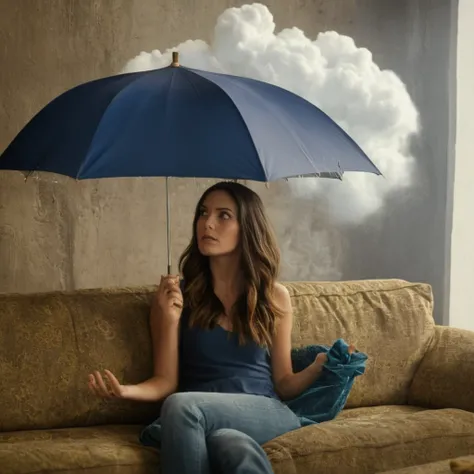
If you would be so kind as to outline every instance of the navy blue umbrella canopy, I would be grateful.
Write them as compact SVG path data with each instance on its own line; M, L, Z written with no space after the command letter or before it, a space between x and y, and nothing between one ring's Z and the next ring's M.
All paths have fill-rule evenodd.
M124 177L186 177L252 180L267 182L291 177L312 176L341 178L346 171L382 174L351 137L321 110L301 97L277 86L252 79L191 69L179 65L177 53L173 53L173 64L161 69L117 75L85 83L63 93L43 108L19 133L0 157L0 170L43 171L61 174L77 179Z

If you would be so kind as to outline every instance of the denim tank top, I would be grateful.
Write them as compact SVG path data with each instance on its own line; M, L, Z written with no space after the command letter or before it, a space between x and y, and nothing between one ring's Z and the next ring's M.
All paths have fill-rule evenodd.
M259 395L268 397L277 398L273 384L268 350L251 341L244 344L239 344L238 335L225 329L218 325L212 329L202 329L197 327L189 328L189 312L186 308L182 313L180 328L180 391L189 391L210 392Z

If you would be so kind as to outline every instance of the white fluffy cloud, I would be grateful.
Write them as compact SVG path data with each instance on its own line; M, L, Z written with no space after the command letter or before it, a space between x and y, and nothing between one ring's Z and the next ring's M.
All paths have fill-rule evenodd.
M375 63L369 50L357 47L352 38L331 31L320 33L314 41L297 28L288 28L277 33L271 12L261 3L226 9L218 18L210 45L202 40L188 40L163 51L143 52L126 64L123 73L164 67L170 64L172 51L180 51L180 61L184 66L217 72L222 72L254 78L275 84L302 96L319 107L349 133L381 170L385 177L359 173L347 173L342 182L324 179L307 178L289 180L292 190L301 198L325 200L332 215L345 222L359 222L383 206L387 194L410 185L414 162L409 150L409 138L419 131L418 113L402 81L394 72L380 69Z

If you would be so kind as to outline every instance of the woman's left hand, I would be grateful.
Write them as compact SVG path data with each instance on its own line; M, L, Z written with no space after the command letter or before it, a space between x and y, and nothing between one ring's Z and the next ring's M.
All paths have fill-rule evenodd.
M313 364L315 365L320 372L326 363L328 361L328 357L327 353L322 352L318 354L317 355ZM356 350L354 345L350 344L348 348L348 353L351 354L355 352Z
M317 355L315 359L314 364L317 367L318 371L321 371L324 365L328 360L328 358L327 353L322 352L318 354Z

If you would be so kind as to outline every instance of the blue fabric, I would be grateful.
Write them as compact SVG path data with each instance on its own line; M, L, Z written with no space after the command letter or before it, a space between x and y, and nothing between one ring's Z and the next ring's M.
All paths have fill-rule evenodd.
M301 426L305 426L332 420L344 407L356 377L362 375L365 371L367 355L360 352L348 353L348 344L342 339L337 339L332 346L318 345L312 345L297 349L293 349L291 354L293 370L296 374L314 362L317 355L322 352L327 354L328 358L321 375L308 389L295 399L283 402L299 419ZM252 390L248 388L252 386L244 381L240 386L231 375L228 381L218 379L214 385L212 378L212 367L205 381L201 385L201 377L184 376L184 381L189 377L188 382L183 382L181 389L202 392L218 392L222 394L259 394L258 385ZM161 438L161 419L159 418L143 430L139 440L146 445L155 446ZM221 334L217 336L220 340L218 350L213 350L211 345L209 352L205 357L209 357L216 366L224 339L220 336L228 337L226 331L222 330ZM193 350L189 354L197 355ZM246 374L239 374L245 378ZM191 369L190 365L187 370ZM218 331L217 327L214 331Z
M323 352L327 354L328 358L321 375L309 388L298 397L285 403L300 418L302 426L333 420L344 407L355 379L355 377L362 375L365 371L367 355L360 352L348 353L348 344L342 339L337 339L332 346L314 345L292 350L292 363L294 372L299 372L311 364L319 353Z
M185 308L182 317L180 335L180 391L187 392L212 392L260 395L268 397L276 397L274 390L268 350L250 341L244 345L239 344L238 335L227 331L218 325L210 330L204 330L196 327L188 328L188 312Z
M362 375L365 371L367 355L360 352L349 354L347 345L343 339L337 339L332 346L314 345L292 350L292 363L294 372L299 372L315 361L317 354L324 352L329 357L321 375L309 388L298 397L290 401L282 402L298 417L300 426L302 426L333 420L344 407L355 379L355 377ZM140 436L141 443L148 446L156 446L160 444L162 437L162 419L158 417L156 421L145 427ZM262 419L259 415L262 406L273 406L270 397L259 397L263 400L257 414L253 414L250 408L242 402L245 409L248 421L255 418L261 427L261 436L265 435L266 417ZM215 393L210 395L215 402L212 407L226 406L226 400L236 401L226 395L233 395L239 397L237 393ZM204 393L196 393L194 397L192 392L182 393L181 399L190 402L205 399ZM225 427L235 427L231 419L231 408L228 407L226 413L219 413L223 420L230 420ZM251 399L251 403L258 404L258 399ZM265 403L264 398L270 400ZM218 395L224 395L222 399ZM214 354L220 353L216 350ZM212 355L213 359L218 357Z
M295 176L312 175L339 177L346 171L380 172L355 142L321 110L302 98L284 89L256 80L177 67L169 67L156 70L113 76L80 85L59 96L38 113L19 133L0 158L0 169L55 172L79 179L150 176L195 177L268 181Z

